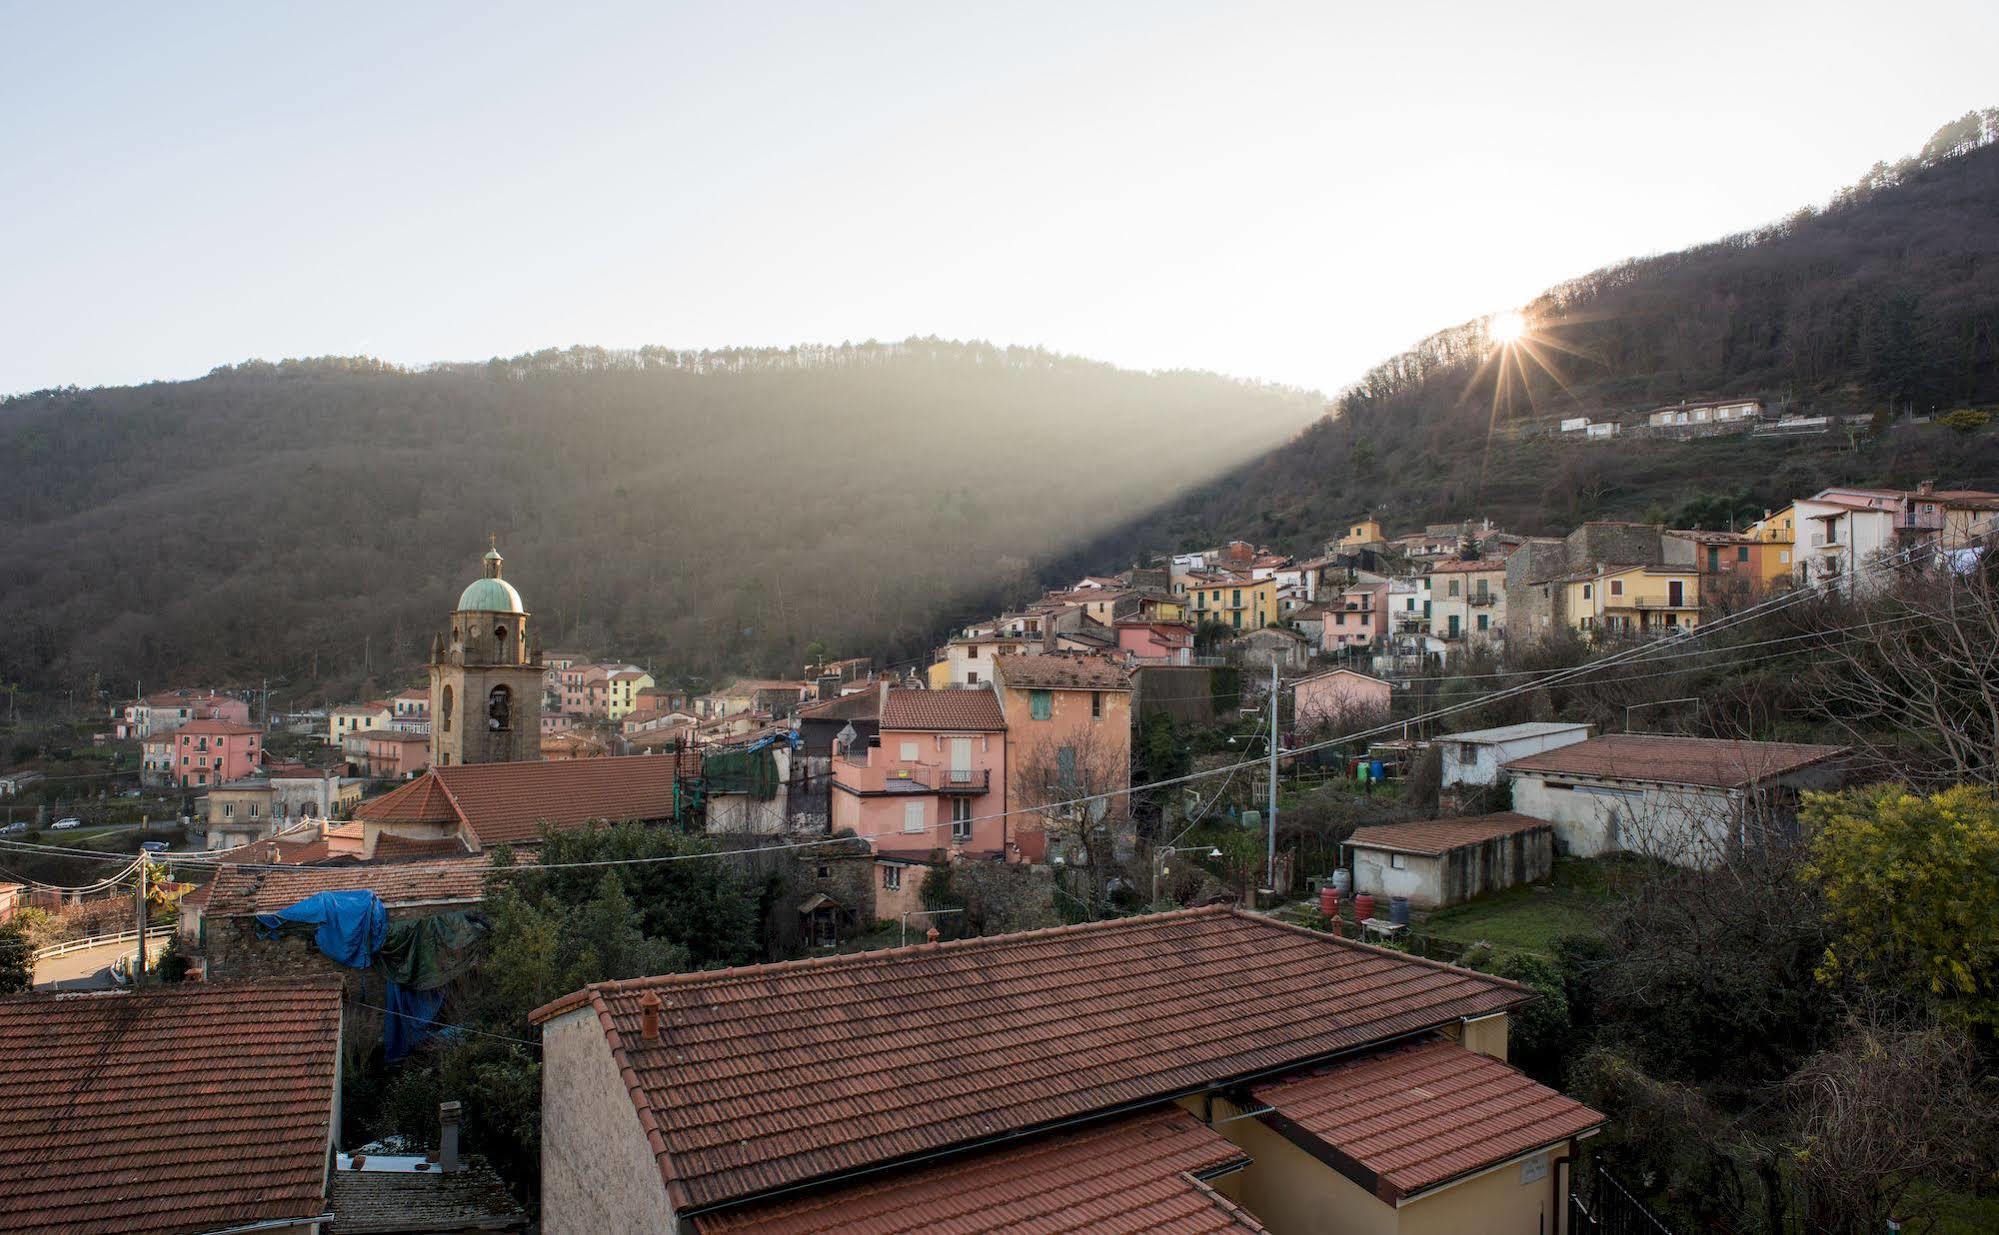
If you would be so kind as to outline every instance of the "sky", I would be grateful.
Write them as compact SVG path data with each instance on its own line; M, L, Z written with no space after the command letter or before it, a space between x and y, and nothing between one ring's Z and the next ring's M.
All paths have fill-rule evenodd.
M413 366L572 345L718 347L933 335L1045 346L1141 369L1195 368L1331 391L1436 329L1521 303L1563 277L1756 226L1825 199L1876 161L1911 154L1945 120L1999 102L1999 5L1987 0L1709 4L1364 3L670 4L167 5L0 3L0 391L187 378L244 358L364 353Z

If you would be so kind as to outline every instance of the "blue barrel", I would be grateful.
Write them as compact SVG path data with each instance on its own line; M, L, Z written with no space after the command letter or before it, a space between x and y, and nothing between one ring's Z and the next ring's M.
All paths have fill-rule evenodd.
M1351 873L1346 867L1336 868L1332 873L1332 884L1343 899L1351 893L1352 878Z
M1398 895L1391 898L1389 919L1392 925L1403 926L1408 925L1410 918L1410 909L1407 897Z

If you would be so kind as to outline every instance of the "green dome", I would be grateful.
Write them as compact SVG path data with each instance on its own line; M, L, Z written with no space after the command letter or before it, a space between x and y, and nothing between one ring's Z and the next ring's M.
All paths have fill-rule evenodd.
M484 577L474 581L463 592L457 607L458 611L470 611L526 614L519 594L510 583L495 577Z

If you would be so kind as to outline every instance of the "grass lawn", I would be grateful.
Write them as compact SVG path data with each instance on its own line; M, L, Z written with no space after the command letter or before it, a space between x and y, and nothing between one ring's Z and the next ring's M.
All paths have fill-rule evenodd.
M1631 870L1627 862L1617 859L1557 859L1550 882L1516 887L1429 914L1420 929L1427 935L1469 945L1483 940L1498 949L1549 954L1549 942L1561 935L1595 931L1594 910L1614 895L1619 882Z

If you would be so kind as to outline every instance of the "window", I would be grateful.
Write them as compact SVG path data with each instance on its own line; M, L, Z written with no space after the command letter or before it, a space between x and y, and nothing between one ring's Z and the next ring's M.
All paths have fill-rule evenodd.
M883 869L883 889L892 891L900 890L902 883L902 868L894 865L885 865Z
M1739 563L1747 563L1750 558L1750 551L1748 546L1738 546L1736 554L1736 561Z
M223 813L225 818L233 818L234 814L234 807L233 803L225 803L223 807Z
M260 804L253 802L249 804L249 816L254 819L260 817Z
M1101 719L1103 715L1103 691L1091 691L1091 711L1092 719Z
M449 684L443 687L441 702L441 725L444 732L449 732L451 729L454 697L453 689Z
M1390 855L1390 864L1392 869L1407 869L1407 858L1405 854L1397 852Z
M955 798L952 803L952 837L954 841L969 841L972 835L972 804L970 798Z
M979 682L979 674L975 671L968 671L966 675L966 680L968 685L977 685Z
M1059 786L1065 789L1073 788L1076 783L1076 751L1074 747L1064 746L1057 750L1058 761L1057 774Z
M829 864L817 864L816 871L816 877L821 880L830 878L831 872L831 868Z
M1476 626L1479 631L1487 631L1489 628L1489 615L1482 613L1477 615Z
M1453 579L1448 582L1448 596L1454 598L1459 597L1461 593L1461 581L1457 579Z
M926 830L925 805L921 800L906 803L902 831L906 833L920 833Z
M1592 585L1585 582L1582 586L1582 599L1587 600L1592 599Z
M899 745L899 759L904 762L917 762L920 757L920 746L918 742L913 740L902 740Z
M1052 712L1052 692L1048 690L1030 690L1030 718L1036 720L1047 720L1051 718Z
M1609 594L1614 597L1618 597L1624 595L1624 585L1622 580L1611 580L1609 584Z
M488 703L488 721L489 731L504 732L511 729L511 691L506 685L498 685L489 692Z

